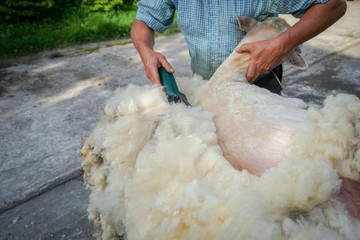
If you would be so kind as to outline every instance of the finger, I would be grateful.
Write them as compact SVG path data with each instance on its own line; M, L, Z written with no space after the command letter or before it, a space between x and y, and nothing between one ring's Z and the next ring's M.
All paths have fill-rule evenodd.
M254 83L257 78L261 75L261 71L258 66L258 64L257 66L254 62L252 65L253 71L252 78L251 76L250 82L253 83Z
M150 70L149 68L150 73L149 76L150 74L150 79L153 84L157 84L162 85L161 83L159 74L158 69L155 65L154 68L153 66Z
M252 83L256 81L256 79L262 75L266 72L265 70L261 70L257 69L253 76L251 80Z
M256 74L257 75L253 75L253 76L250 80L249 82L253 84L260 75Z
M246 78L248 82L253 83L253 80L252 82L255 72L255 68L253 63L251 61L250 63L246 74Z
M161 66L163 66L165 70L169 73L173 73L175 72L167 60L164 56L163 56L159 58L159 63L160 61Z

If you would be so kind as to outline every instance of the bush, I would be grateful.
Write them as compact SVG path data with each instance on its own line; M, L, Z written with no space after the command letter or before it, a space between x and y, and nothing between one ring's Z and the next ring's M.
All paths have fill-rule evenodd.
M108 11L100 11L94 12L80 7L82 0L54 0L54 5L50 8L43 9L38 16L30 21L22 20L0 22L0 64L3 59L15 57L55 48L72 46L83 43L109 40L113 40L125 37L125 42L129 40L131 27L137 11L136 0L132 1L133 5L126 5L124 0L118 10ZM175 17L175 23L172 28L166 31L166 35L178 31L176 27L176 14Z
M74 44L117 39L121 37L129 37L133 19L135 18L137 8L134 4L129 10L102 12L89 12L88 10L78 7L73 7L66 9L59 5L58 0L56 0L55 5L47 11L51 11L51 19L44 18L39 21L24 21L17 23L0 23L0 63L2 58L3 59L41 51L54 48L68 46L73 46Z
M30 19L33 17L37 16L43 9L50 8L53 6L54 2L53 0L6 0L0 2L0 12L2 16L2 20L7 19L5 20L14 19Z
M121 9L124 5L130 6L133 5L135 1L133 0L83 0L82 4L82 8L83 7L92 11L103 11L107 12L113 10L117 10Z

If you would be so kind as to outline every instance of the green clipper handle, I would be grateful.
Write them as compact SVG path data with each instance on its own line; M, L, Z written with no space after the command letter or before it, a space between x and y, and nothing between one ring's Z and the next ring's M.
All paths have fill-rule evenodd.
M179 91L174 77L173 74L168 73L163 67L158 68L161 83L165 88L166 94L169 102L177 102L180 100L179 97L185 97L185 95Z

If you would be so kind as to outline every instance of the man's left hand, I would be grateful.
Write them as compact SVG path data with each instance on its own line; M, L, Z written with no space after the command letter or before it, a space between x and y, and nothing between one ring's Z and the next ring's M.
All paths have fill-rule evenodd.
M242 45L237 51L239 53L250 53L251 59L249 67L247 71L246 78L252 84L258 77L277 66L281 61L282 57L286 54L280 42L277 38L273 38L275 39L254 42Z

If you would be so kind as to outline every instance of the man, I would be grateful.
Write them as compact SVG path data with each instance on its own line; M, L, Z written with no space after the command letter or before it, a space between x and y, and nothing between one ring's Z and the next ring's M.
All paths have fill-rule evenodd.
M238 29L236 16L248 16L260 21L277 13L284 14L292 14L300 19L296 24L274 39L244 44L237 52L247 52L251 53L251 61L246 76L248 82L254 82L257 78L275 67L290 50L317 35L330 26L343 16L346 10L346 0L280 0L276 1L252 0L234 0L230 1L220 0L215 1L205 0L144 0L139 2L139 9L131 31L132 40L141 57L147 76L153 84L161 84L159 79L158 68L162 66L170 73L175 73L165 56L153 50L154 44L154 30L162 32L172 25L175 11L177 11L177 23L187 42L191 59L192 72L209 79L219 66L233 50L245 34ZM360 184L350 179L342 179L342 186L338 196L339 200L345 204L350 213L355 217L360 219Z
M154 30L162 32L172 25L175 9L177 13L177 22L179 27L186 39L190 54L192 71L208 79L233 50L243 37L245 33L239 30L236 21L236 16L246 16L254 18L259 21L276 13L288 13L301 18L298 23L276 38L270 40L257 42L243 45L238 52L250 52L252 59L246 77L248 81L252 82L266 72L274 68L288 51L315 36L337 21L346 12L346 2L342 0L292 0L265 1L261 0L255 1L248 0L216 1L149 0L139 1L139 9L131 31L132 40L141 57L148 78L155 84L160 84L158 69L161 65L170 73L174 72L171 66L163 55L153 50L154 44Z

